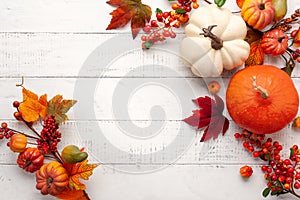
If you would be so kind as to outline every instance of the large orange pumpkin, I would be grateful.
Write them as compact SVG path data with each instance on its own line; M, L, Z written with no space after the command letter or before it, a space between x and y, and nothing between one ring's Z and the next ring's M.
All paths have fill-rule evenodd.
M272 4L272 0L245 0L242 7L241 14L242 18L251 26L256 29L260 30L263 29L273 21L275 10Z
M236 73L232 78L228 86L226 94L226 102L228 111L234 122L241 127L255 133L265 134L277 132L282 129L291 122L298 112L299 100L297 91L290 77L285 72L274 66L262 65L257 65L248 67Z

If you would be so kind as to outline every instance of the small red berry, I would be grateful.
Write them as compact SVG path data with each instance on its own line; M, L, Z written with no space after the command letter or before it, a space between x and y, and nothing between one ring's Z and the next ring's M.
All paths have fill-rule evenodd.
M2 134L0 134L0 139L3 139L4 137L4 135Z
M170 13L169 12L165 12L162 14L163 18L167 19L170 15Z
M240 138L241 136L241 134L239 133L235 133L234 136L236 139Z
M7 123L6 122L2 122L1 125L2 128L7 128Z
M291 163L289 159L286 159L282 162L286 165L290 165Z
M297 174L296 172L295 179L300 179L300 173L298 172Z
M243 141L243 146L244 148L248 148L249 147L249 143L245 141L244 143Z
M291 33L291 37L295 37L298 31L299 30L293 30Z
M295 190L296 189L299 189L300 187L299 181L298 183L297 181L294 185Z
M13 103L13 107L18 108L20 104L20 102L18 101L14 101Z
M176 37L176 33L172 31L170 33L170 38L175 38Z
M169 30L164 30L163 32L163 36L166 37L170 37L170 33Z
M254 151L253 154L254 157L259 157L260 155L261 154L257 151Z
M151 20L150 23L151 27L157 27L158 26L157 21L158 20Z
M161 12L157 12L156 15L157 20L161 20L163 18L163 14Z
M146 25L143 29L143 30L145 33L149 33L152 29L153 28L149 25Z
M266 171L268 167L264 165L261 167L262 172L263 171Z
M281 177L280 175L278 179L280 182L284 182L285 180L285 176L281 175Z
M22 116L20 112L14 112L14 117L18 120L22 120Z

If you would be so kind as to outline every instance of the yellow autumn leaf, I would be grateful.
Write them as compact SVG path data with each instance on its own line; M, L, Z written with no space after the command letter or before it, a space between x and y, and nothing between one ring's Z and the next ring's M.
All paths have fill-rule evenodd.
M22 90L23 97L23 101L20 103L19 110L21 114L23 119L27 122L34 122L38 120L40 116L43 118L47 115L47 96L46 94L42 95L39 99L38 95L24 88Z
M86 188L85 184L84 184L78 179L88 180L91 175L92 175L93 171L98 165L99 164L88 164L88 160L87 160L82 161L82 162L70 165L70 164L68 165L67 170L68 170L70 174L69 179L69 184L71 188L75 188L75 190L85 190Z

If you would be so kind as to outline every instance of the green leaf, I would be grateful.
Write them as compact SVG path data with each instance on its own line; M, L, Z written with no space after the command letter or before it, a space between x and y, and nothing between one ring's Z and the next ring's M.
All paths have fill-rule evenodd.
M156 9L156 13L163 13L163 11L161 9L157 8Z
M219 7L221 7L225 4L226 0L214 0L214 3Z
M54 116L55 122L58 124L60 124L65 121L69 119L68 118L66 114L69 110L77 101L75 100L67 100L63 99L62 95L57 95L51 99L48 103L47 112L48 115L50 115Z
M292 158L295 152L296 151L292 148L290 148L290 158Z
M288 60L285 59L286 62L286 66L282 68L281 69L286 72L290 77L295 66L295 62L294 62L293 58L291 58Z
M269 194L271 190L271 188L267 187L269 188L265 188L262 194L264 197L267 197Z
M152 46L152 42L148 41L145 41L144 45L146 49L150 49Z
M187 11L181 8L179 8L174 11L178 14L185 14L186 12Z

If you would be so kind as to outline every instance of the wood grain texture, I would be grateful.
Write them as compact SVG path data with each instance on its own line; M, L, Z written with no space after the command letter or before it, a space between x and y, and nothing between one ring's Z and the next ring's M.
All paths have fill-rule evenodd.
M25 76L25 86L39 94L48 93L50 98L59 93L69 99L74 98L79 101L69 113L70 121L60 127L64 139L59 148L69 144L84 146L90 154L89 161L101 164L87 183L87 191L92 199L109 200L123 199L142 200L162 200L203 199L207 200L240 199L250 200L262 198L261 193L266 184L259 166L264 162L253 158L242 148L242 144L234 139L233 134L241 130L232 123L226 135L208 143L199 143L203 131L197 131L180 121L190 115L192 110L197 108L190 100L207 94L206 85L212 78L203 79L195 77L184 65L178 54L178 45L184 36L182 29L177 30L178 37L154 48L150 51L142 51L139 39L132 41L129 27L110 31L105 30L110 20L109 12L114 9L101 0L0 0L0 87L2 91L0 98L0 121L7 121L11 127L27 132L30 131L13 119L12 113L15 111L11 105L12 101L21 99L21 88L16 88L15 84L20 82L22 76ZM18 168L15 161L17 156L6 147L6 141L0 141L0 177L1 199L54 199L49 196L42 196L35 188L35 180L34 175L26 173ZM285 150L284 154L288 156L288 147L300 140L299 132L289 126L278 133L272 135L273 139L283 141ZM254 167L254 175L248 180L242 179L239 174L239 168L246 163ZM144 0L144 4L150 4L152 8L170 9L168 1L158 1ZM222 82L221 97L225 98L225 89L230 77L235 72L226 72L217 81ZM293 80L299 92L300 89L300 73L298 65L293 74ZM283 62L278 58L267 58L265 63L283 66ZM289 14L300 5L299 1L289 1ZM227 1L225 6L238 11L235 1ZM289 196L284 196L280 199L294 199Z

